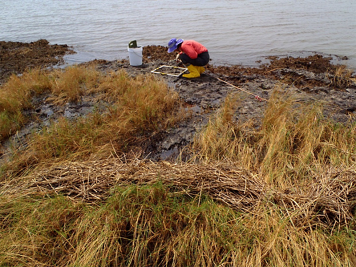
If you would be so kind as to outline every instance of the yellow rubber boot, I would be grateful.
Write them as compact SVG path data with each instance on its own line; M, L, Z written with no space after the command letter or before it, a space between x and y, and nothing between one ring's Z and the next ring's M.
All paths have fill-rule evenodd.
M205 68L202 66L196 66L200 74L204 73L205 72Z
M192 65L190 65L187 67L189 72L191 73L187 74L183 74L182 76L186 78L195 78L200 77L200 73L198 69L197 68L199 67Z

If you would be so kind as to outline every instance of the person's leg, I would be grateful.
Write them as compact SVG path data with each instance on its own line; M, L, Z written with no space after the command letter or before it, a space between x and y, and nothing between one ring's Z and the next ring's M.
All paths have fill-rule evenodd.
M191 64L194 65L192 64L196 61L195 60L190 58L189 56L184 53L180 54L179 58L182 62L183 64L187 65Z
M183 63L183 64L187 65L187 67L190 73L188 74L184 74L183 77L188 78L196 78L201 76L199 75L205 71L205 70L204 66L208 64L210 58L208 52L204 52L204 53L199 54L197 58L196 59L192 59L184 53L180 55L180 58Z
M208 64L210 58L208 52L204 52L200 54L199 54L197 58L195 59L191 59L188 55L184 54L185 53L180 54L180 59L183 63L184 64L191 64L195 66L204 66Z
M208 52L204 52L200 54L199 53L196 64L198 66L204 66L208 64L210 59L209 53Z

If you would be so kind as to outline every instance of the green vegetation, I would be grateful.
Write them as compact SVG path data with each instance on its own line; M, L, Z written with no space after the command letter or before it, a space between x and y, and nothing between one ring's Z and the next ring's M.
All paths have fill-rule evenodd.
M0 266L356 266L355 186L356 168L356 124L337 124L323 117L323 106L300 104L277 88L269 102L260 128L255 128L250 121L240 125L234 122L233 115L239 104L240 95L230 95L220 110L196 138L190 149L193 157L190 163L171 164L166 162L155 164L143 161L132 162L129 157L137 159L141 148L156 132L172 126L183 118L178 95L170 90L164 82L151 76L130 77L123 70L104 75L93 67L75 67L46 73L38 70L26 73L20 77L13 76L0 90L1 141L23 126L27 119L22 111L32 108L31 98L46 93L51 95L51 101L59 105L71 101L78 101L82 95L106 102L106 109L75 120L60 119L41 131L30 135L26 149L15 152L10 162L3 165L0 175ZM124 162L116 166L115 161ZM216 168L221 162L224 166Z

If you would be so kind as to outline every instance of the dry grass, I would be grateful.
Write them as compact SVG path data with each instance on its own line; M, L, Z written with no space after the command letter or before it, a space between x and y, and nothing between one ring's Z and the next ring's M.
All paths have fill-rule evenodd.
M355 260L353 211L356 193L354 185L356 174L353 170L324 172L308 187L292 187L289 192L280 192L271 188L256 175L228 164L217 163L208 165L157 163L140 161L122 162L116 159L98 161L62 163L2 185L2 196L0 217L2 241L0 247L4 253L0 254L0 262L29 265L84 266L234 266L340 266L353 266ZM85 204L77 201L86 201L93 204Z
M329 165L346 167L354 165L356 160L356 124L342 125L324 118L321 104L309 105L299 103L277 90L270 100L262 122L262 126L258 129L252 128L250 123L239 125L233 122L231 115L235 110L238 101L229 98L222 109L210 121L204 130L197 136L192 148L198 160L217 160L226 159L236 162L250 169L260 171L265 181L280 187L288 186L292 183L309 183L310 177L319 172Z
M349 87L354 83L353 80L354 79L352 73L353 75L353 70L347 69L346 66L342 65L335 69L335 71L334 75L331 80L332 81L332 85L336 87L337 88L345 88Z
M25 151L17 151L14 160L4 167L5 171L2 176L15 176L25 170L43 162L54 161L60 161L66 159L87 159L91 157L107 157L113 154L120 154L135 150L138 154L144 145L151 143L150 139L154 139L156 133L172 125L184 118L177 93L172 91L164 82L150 75L142 75L131 79L125 71L113 72L109 75L105 76L92 68L76 67L70 67L67 72L57 71L50 73L52 84L52 93L57 95L52 97L52 101L60 105L64 101L76 101L83 93L95 95L92 99L107 101L107 110L100 114L96 112L85 117L72 120L61 118L40 132L32 135L29 140ZM70 88L77 92L71 95Z
M7 138L9 136L13 134L22 127L27 120L26 116L24 116L22 111L32 107L31 101L31 97L37 94L41 94L50 90L51 86L50 80L48 76L38 69L33 70L33 71L25 73L20 77L15 75L11 76L8 82L0 87L0 142Z
M165 83L150 75L144 75L131 79L125 71L112 72L110 75L104 75L95 69L95 65L92 66L75 66L69 67L64 70L57 70L47 73L38 69L25 73L20 77L13 75L6 84L1 87L0 94L0 142L5 139L23 126L29 118L25 116L23 111L29 109L33 108L31 100L33 96L40 95L46 92L52 95L47 99L56 105L62 105L69 102L76 102L80 101L82 96L87 95L93 95L114 105L110 110L112 116L119 116L121 119L116 120L122 123L122 118L126 117L126 123L131 129L135 124L139 128L145 129L147 125L151 130L150 120L154 122L158 121L151 118L165 117L172 109L176 107L178 100L177 94L170 91ZM166 123L174 123L175 119L173 118Z
M24 111L33 108L32 97L40 95L44 93L52 93L55 104L67 103L69 101L78 101L88 87L94 86L100 76L99 72L95 71L94 66L86 68L75 66L69 67L66 71L60 70L53 71L50 73L39 69L35 69L27 72L20 76L12 75L7 83L1 86L0 91L0 141L2 141L18 130L30 119L24 115Z
M15 113L22 108L22 109L31 108L31 97L36 94L40 94L50 89L51 85L50 80L47 74L38 69L36 69L25 73L21 76L14 75L10 77L9 81L1 86L0 111L6 111L10 113Z
M179 105L178 96L167 88L165 83L150 76L131 77L120 71L104 76L93 69L84 70L76 67L65 72L56 71L46 78L39 71L35 83L19 91L25 98L49 90L54 96L53 101L59 104L69 100L78 101L83 94L92 94L109 104L106 114L95 113L75 121L61 119L31 138L26 151L22 151L7 167L0 184L0 266L276 266L356 266L355 236L356 182L355 160L356 156L356 126L335 124L323 117L322 105L303 105L276 90L270 101L260 128L254 128L252 122L237 126L232 117L239 104L239 95L231 95L217 114L197 137L191 149L196 153L194 159L188 163L151 162L137 159L130 161L124 158L136 146L141 147L157 132L183 118L176 112ZM4 101L8 113L15 114L24 106L31 108L30 101L12 105ZM13 78L9 80L19 82L15 87L21 87L21 78Z
M139 185L151 185L159 181L168 186L172 186L179 192L183 192L191 196L207 195L213 199L223 203L237 211L251 212L263 202L273 203L283 210L284 216L289 218L297 226L311 226L317 224L346 224L353 219L353 214L356 204L356 172L352 169L339 170L335 169L326 170L312 177L308 187L292 184L282 191L262 181L259 175L227 163L210 162L209 164L171 164L167 162L154 163L141 161L123 162L115 158L97 161L79 162L63 162L42 170L38 170L32 174L19 179L2 182L2 193L8 195L50 195L55 194L64 195L79 200L91 202L98 200L103 200L107 198L110 190L113 186L122 186L134 184Z
M56 70L51 73L51 90L55 97L55 104L63 104L69 102L78 102L82 96L88 92L92 88L98 85L103 76L95 69L95 65L85 67L81 66L73 66L69 67L64 70Z

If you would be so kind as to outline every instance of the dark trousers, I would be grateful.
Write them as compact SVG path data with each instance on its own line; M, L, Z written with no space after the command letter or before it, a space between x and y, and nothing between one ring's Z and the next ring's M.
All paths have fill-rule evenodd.
M183 63L184 64L191 64L197 66L204 66L208 64L210 58L208 52L204 52L200 54L199 54L197 58L196 59L192 59L187 55L184 53L180 54L180 59Z

